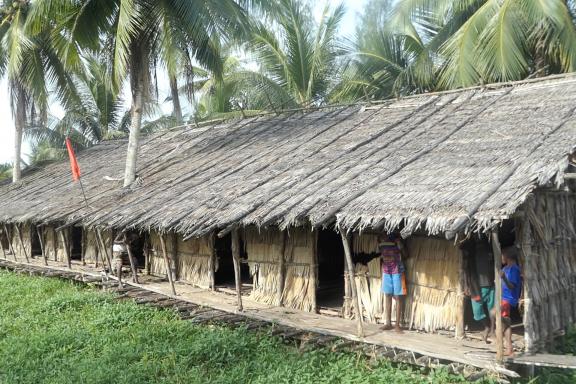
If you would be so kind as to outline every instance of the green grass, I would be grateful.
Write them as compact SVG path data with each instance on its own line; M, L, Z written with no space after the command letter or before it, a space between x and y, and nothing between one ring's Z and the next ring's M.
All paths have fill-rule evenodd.
M241 383L456 383L465 382L463 378L438 371L428 373L406 366L394 366L385 361L374 365L365 359L351 353L336 353L325 350L303 352L263 333L254 333L246 330L194 325L178 319L174 312L157 310L127 302L117 302L112 296L60 280L20 276L0 271L0 383Z

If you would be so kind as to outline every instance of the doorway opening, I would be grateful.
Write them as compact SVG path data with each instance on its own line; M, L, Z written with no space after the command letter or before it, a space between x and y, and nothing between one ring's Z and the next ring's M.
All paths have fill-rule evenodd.
M230 289L235 290L235 280L234 265L232 253L232 244L231 235L229 234L221 238L216 236L214 247L217 261L216 260L217 269L215 273L215 284L216 288L225 291ZM240 243L240 274L242 286L242 294L246 293L245 290L251 290L251 278L248 264L246 262L247 256L246 254L243 240L241 238Z
M146 259L144 250L146 242L146 235L135 231L127 231L126 234L132 255L135 261L136 268L144 269L146 266ZM129 265L129 260L126 260L126 264Z
M70 256L72 260L81 260L82 256L83 248L83 231L82 227L72 227L70 234L71 238L70 245Z
M330 230L320 230L318 234L317 254L318 258L318 283L316 295L317 306L320 311L335 311L340 312L343 305L345 288L344 287L344 251L342 241L340 236L337 232Z
M33 257L42 257L42 249L40 240L39 235L39 231L37 227L33 225L30 228L31 248L31 252Z

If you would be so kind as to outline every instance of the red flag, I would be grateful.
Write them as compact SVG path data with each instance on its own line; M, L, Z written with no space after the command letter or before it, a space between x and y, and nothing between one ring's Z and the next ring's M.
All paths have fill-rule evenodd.
M69 138L66 138L66 145L69 157L72 174L73 180L77 182L80 178L81 174L80 170L71 142Z

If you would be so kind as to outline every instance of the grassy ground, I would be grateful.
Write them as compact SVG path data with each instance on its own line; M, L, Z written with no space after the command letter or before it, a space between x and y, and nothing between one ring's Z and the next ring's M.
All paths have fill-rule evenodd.
M179 320L173 312L156 310L128 302L116 302L111 296L59 280L18 276L7 272L0 272L0 383L285 383L456 383L464 380L441 371L426 375L417 369L406 367L394 367L384 362L374 366L367 361L352 354L334 353L327 351L298 352L296 348L282 344L279 340L262 334L216 327L198 326Z

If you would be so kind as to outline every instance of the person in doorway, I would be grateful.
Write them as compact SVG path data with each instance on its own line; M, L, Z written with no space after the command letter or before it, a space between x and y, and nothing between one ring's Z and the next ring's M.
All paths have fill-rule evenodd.
M121 232L115 237L113 244L113 253L112 268L118 279L119 285L122 288L122 272L123 258L126 254L127 250L125 242L125 233Z
M500 276L502 280L502 290L501 313L503 324L504 335L506 346L505 356L513 356L512 332L511 323L511 312L513 308L517 308L521 294L522 284L521 270L518 264L518 250L514 247L508 247L502 250L502 262L504 266L500 272Z
M465 294L471 297L471 304L474 320L483 324L483 339L487 344L489 335L494 333L495 318L492 314L495 300L494 275L494 258L491 246L486 239L478 239L465 242L462 248L466 265L466 283Z
M384 234L379 236L378 241L378 248L381 258L382 280L382 291L385 295L386 319L385 324L381 329L388 330L392 329L391 319L392 313L392 298L394 297L396 301L396 320L394 329L398 332L402 333L401 327L402 309L402 300L407 292L405 276L405 270L402 258L406 253L405 249L400 239L395 234Z

